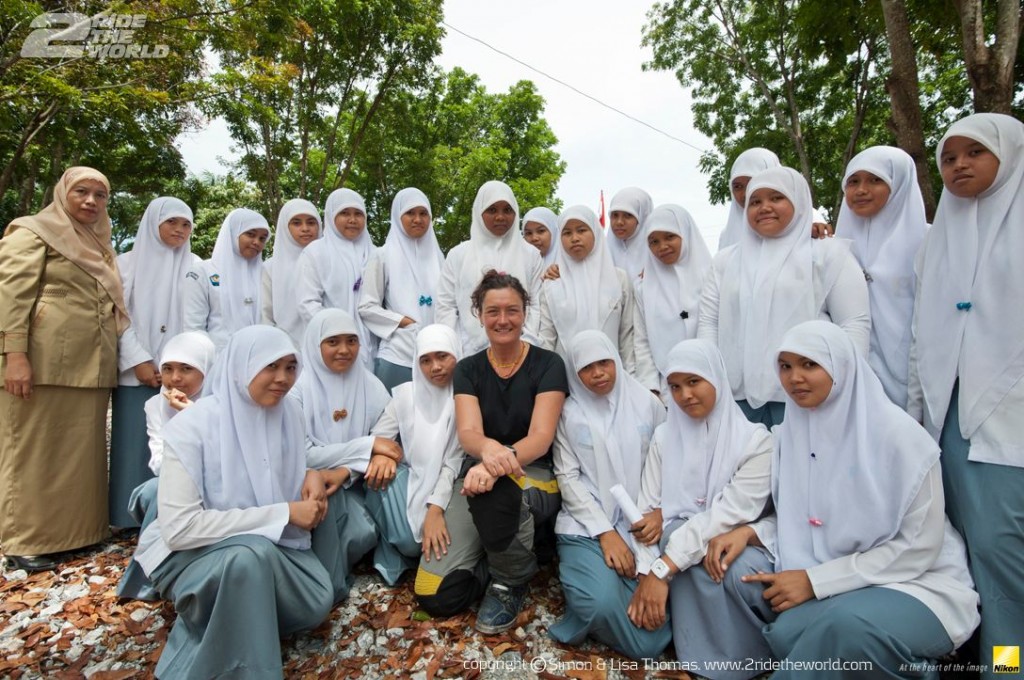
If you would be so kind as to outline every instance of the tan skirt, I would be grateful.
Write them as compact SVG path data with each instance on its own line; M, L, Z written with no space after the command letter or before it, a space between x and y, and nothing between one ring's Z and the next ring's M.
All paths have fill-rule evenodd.
M14 397L0 388L0 546L6 554L21 556L47 554L95 544L108 536L106 426L106 416L110 390L36 385L29 401Z

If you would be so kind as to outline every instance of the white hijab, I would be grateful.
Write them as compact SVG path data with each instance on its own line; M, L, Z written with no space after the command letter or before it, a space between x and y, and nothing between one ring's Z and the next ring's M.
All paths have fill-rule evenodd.
M975 199L959 198L944 190L933 225L926 240L921 271L917 334L918 372L932 422L941 428L949 403L954 382L959 377L959 408L961 435L968 440L1024 375L1024 305L1010 298L1024 290L1024 270L1019 259L1024 252L1024 123L1004 114L987 113L971 115L953 124L938 144L936 156L940 163L943 146L950 136L963 136L980 142L1001 161L993 185ZM958 310L957 303L971 303L970 309Z
M374 249L367 226L353 242L341 235L335 225L335 217L345 208L355 208L366 214L366 207L363 198L352 189L343 188L333 191L327 198L324 211L325 237L306 247L320 275L330 306L345 310L355 317L357 313L358 291L361 286L363 273L367 262Z
M318 446L341 443L367 435L391 398L382 383L366 368L365 363L357 358L345 373L334 373L323 361L320 345L323 340L336 335L359 335L358 328L352 316L341 309L327 308L314 315L305 331L302 352L308 368L295 386L301 399L307 437ZM339 415L342 411L346 412L343 418Z
M745 206L737 202L731 195L731 184L738 177L752 177L767 169L781 166L781 162L775 153L759 146L746 150L739 154L732 165L729 178L730 210L725 228L720 237L718 247L719 251L740 241L742 235L748 228Z
M382 252L388 284L388 306L391 310L415 320L423 326L434 322L433 300L444 259L437 241L432 222L425 233L419 238L410 238L401 224L401 215L416 207L424 207L430 214L431 208L427 196L418 189L409 187L401 190L394 197L391 208L391 225Z
M400 436L406 460L410 468L406 506L409 526L417 542L422 541L422 530L427 508L427 502L437 482L446 453L459 446L454 415L453 387L451 383L442 388L435 385L425 376L419 366L419 357L432 352L445 352L459 359L461 355L458 337L450 327L439 324L431 324L421 329L417 335L416 356L412 370L412 381L395 387L394 394Z
M637 228L632 237L625 240L619 239L612 234L607 240L609 250L616 267L624 270L631 281L642 273L648 248L643 233L643 225L653 206L653 202L648 192L636 187L628 187L619 191L613 196L609 205L609 214L614 211L627 212L638 220Z
M599 331L585 329L568 342L569 356L567 370L571 391L561 416L564 429L582 470L581 482L598 502L605 515L627 543L634 547L628 522L609 490L620 483L634 501L638 499L643 467L653 430L664 420L664 409L655 397L623 368L621 359L612 341ZM611 394L598 396L583 385L577 371L590 364L604 359L613 359L616 367L616 380ZM556 532L563 532L573 521L570 517L561 515L556 522Z
M160 239L159 227L164 221L177 217L193 222L193 212L182 200L172 197L160 197L150 202L143 215L133 244L131 265L124 268L124 298L131 321L141 343L154 358L159 356L166 340L180 333L183 327L183 304L181 290L185 275L191 269L193 262L189 240L173 250Z
M675 373L688 373L698 375L712 384L716 392L715 405L707 417L699 421L690 417L673 402L669 404L667 421L655 431L654 437L662 453L662 511L665 524L677 518L690 518L709 509L738 470L759 447L750 445L753 438L766 439L771 435L763 425L749 422L732 397L724 362L717 347L708 340L693 339L680 342L669 352L666 363L666 376Z
M545 269L551 265L556 263L556 259L561 249L560 241L557 237L558 229L558 216L550 209L546 207L535 207L528 211L522 218L522 224L523 230L528 222L533 222L542 224L547 228L551 235L551 243L547 253L541 256L544 262Z
M517 227L519 210L517 201L510 187L502 182L494 180L484 183L479 189L473 204L470 237L457 282L456 295L460 321L463 330L473 341L485 336L473 319L471 295L486 272L492 269L515 276L528 291L532 286L530 263L532 257L540 258L539 252L523 240ZM494 236L484 225L482 216L485 210L499 201L508 202L515 212L513 226L501 237Z
M712 257L699 230L688 212L679 205L667 204L654 209L643 224L643 238L645 243L652 232L668 232L681 236L682 244L679 259L672 265L665 265L648 249L643 279L639 282L648 339L655 364L663 377L668 375L666 363L669 352L679 341L696 337L699 317L699 304L703 282L712 263ZM681 316L684 311L687 316L685 320Z
M719 345L724 357L735 399L745 398L755 409L770 401L782 401L784 394L774 371L774 356L771 348L778 345L786 331L799 323L817 318L814 279L814 245L809 235L813 218L810 190L801 173L786 166L764 171L751 179L747 189L747 203L758 189L766 188L778 191L787 197L794 205L794 217L782 233L774 238L763 238L748 226L726 266L721 287L719 314ZM826 295L838 277L838 268L827 262L821 268L832 279L823 282ZM830 238L822 253L827 257L845 254L845 247Z
M866 171L882 179L889 187L891 192L888 200L879 213L870 218L861 218L852 211L844 199L840 209L837 225L838 236L852 240L852 250L864 270L869 282L871 321L871 354L869 361L882 382L887 394L897 405L906 406L911 330L916 284L913 268L915 258L927 231L925 209L913 159L901 149L885 146L870 147L856 156L848 164L843 180L843 187L851 175L859 171Z
M299 500L306 469L302 419L297 405L285 398L275 407L263 407L254 402L248 392L249 384L264 367L289 355L298 355L285 331L265 325L253 325L236 331L217 360L217 369L213 371L212 395L199 400L168 423L163 431L166 445L179 459L200 492L205 509L222 511L266 506ZM310 533L288 524L278 544L303 550L310 547Z
M271 280L274 323L279 327L283 328L295 342L300 342L304 325L298 310L298 296L296 292L298 277L297 262L304 249L293 237L287 223L297 215L308 215L316 218L318 226L317 240L323 236L323 227L319 212L312 203L304 199L291 199L282 206L277 219L276 228L276 236L273 255L264 265L272 267Z
M893 538L932 467L939 461L939 448L919 424L886 397L880 381L844 331L828 321L810 321L789 330L778 347L778 352L789 351L817 362L835 381L825 402L813 409L801 408L787 396L785 421L774 429L775 445L772 468L773 496L777 512L778 554L776 570L805 569L837 558L863 552Z
M224 323L230 333L247 326L261 323L262 258L258 256L251 259L245 259L240 255L238 239L243 232L255 229L265 230L270 235L271 231L266 219L254 210L239 208L231 211L223 222L213 250L211 260L213 271L219 278L219 295Z
M606 320L622 297L622 286L611 256L603 242L605 237L594 212L585 206L577 205L566 209L558 218L558 229L551 238L561 240L561 232L570 220L578 220L586 224L594 235L594 247L582 261L575 260L562 248L558 254L559 278L545 283L549 288L547 299L553 321L562 345L568 347L568 341L584 330L601 330ZM611 340L617 346L617 336Z
M201 331L188 331L174 336L166 344L160 358L160 365L169 362L175 362L189 365L199 371L204 377L204 382L200 389L200 394L206 395L211 392L206 381L212 368L216 355L216 348L213 342L207 334ZM162 411L165 417L165 421L180 412L173 408L162 395L157 395L162 403ZM199 394L185 395L193 401L198 398Z

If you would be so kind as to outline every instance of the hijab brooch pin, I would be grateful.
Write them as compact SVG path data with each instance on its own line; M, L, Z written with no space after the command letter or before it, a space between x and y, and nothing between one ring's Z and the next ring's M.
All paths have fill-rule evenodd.
M419 298L419 306L432 306L432 296L425 296L421 295Z
M337 422L347 417L348 413L347 409L341 409L337 410L334 410L332 416L334 421Z

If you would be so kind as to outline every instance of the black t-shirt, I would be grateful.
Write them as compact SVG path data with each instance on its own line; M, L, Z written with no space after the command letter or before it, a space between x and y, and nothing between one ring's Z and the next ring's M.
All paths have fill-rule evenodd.
M537 393L560 391L567 395L569 391L565 366L561 357L556 353L531 345L520 369L508 379L500 378L488 362L487 349L458 361L453 380L454 395L465 394L477 397L480 405L485 436L507 445L513 445L528 435ZM551 468L551 453L550 448L536 463Z

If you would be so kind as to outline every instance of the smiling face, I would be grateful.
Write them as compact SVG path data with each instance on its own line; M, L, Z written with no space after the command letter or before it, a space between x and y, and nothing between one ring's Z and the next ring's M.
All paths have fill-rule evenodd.
M713 384L699 375L691 373L676 372L669 375L667 381L673 399L677 406L687 415L696 420L704 420L712 411L716 403L717 392Z
M290 234L293 239L300 247L304 248L318 237L319 230L319 223L316 217L311 215L299 214L291 217L288 222L287 226Z
M952 136L945 141L940 159L940 172L945 188L956 196L963 198L973 198L990 188L995 181L1000 163L994 153L982 144L970 138L959 136Z
M423 354L418 359L419 368L424 376L434 385L441 388L447 387L451 382L457 361L454 355L443 351L436 351Z
M402 227L405 232L410 238L417 239L423 236L429 228L431 223L431 219L429 211L424 206L416 206L402 214L400 219Z
M179 390L191 399L195 398L201 390L204 380L204 375L196 368L186 363L171 361L163 363L160 368L162 384L164 388L171 388Z
M832 389L833 381L831 377L823 367L811 359L791 352L780 352L778 356L778 366L780 382L784 389L797 405L806 408L814 408L822 404L828 397Z
M513 288L501 288L487 291L482 301L480 317L489 340L491 344L507 344L519 341L525 319L525 306L523 300Z
M846 204L855 215L865 219L874 217L882 210L888 201L891 194L891 188L883 179L867 171L861 170L850 175L844 187L844 193Z
M607 396L614 388L617 375L616 363L613 359L609 358L589 363L576 373L585 387L598 396Z
M537 222L529 221L524 224L523 231L524 239L539 250L542 256L546 256L551 246L552 236L551 232L544 224Z
M269 235L269 231L264 228L257 228L247 230L241 233L238 238L238 242L239 252L242 257L249 260L259 257L266 245Z
M172 217L160 223L158 230L160 240L168 247L173 249L185 244L188 240L192 231L193 225L189 220L183 217Z
M105 211L109 198L109 194L106 187L102 182L92 179L86 179L76 183L68 193L67 200L68 212L72 219L84 225L90 226L96 223Z
M264 407L272 407L278 405L295 383L298 372L298 362L295 354L289 354L266 366L258 373L249 384L248 389L249 396L258 405Z
M325 338L320 344L321 356L326 367L334 373L346 373L352 366L358 357L360 348L360 341L358 336L353 334L341 334Z
M585 222L577 219L569 219L561 230L561 244L564 251L576 261L582 261L593 251L595 242L595 234Z
M648 246L653 255L662 263L669 266L674 265L679 259L682 253L683 241L681 236L673 232L653 231L648 236Z
M789 225L795 213L795 209L791 201L783 194L776 190L768 188L759 188L749 198L747 206L747 215L750 226L757 234L764 238L775 238L781 235Z
M336 214L334 220L335 227L340 235L347 240L354 241L359 238L366 226L366 216L364 212L354 207L346 207Z
M633 215L627 212L619 210L613 210L610 214L610 226L615 237L621 240L626 240L633 236L637 229L638 225L638 219Z
M515 223L516 219L516 210L506 201L498 201L484 209L482 216L482 220L486 229L495 236L500 237L504 236Z

